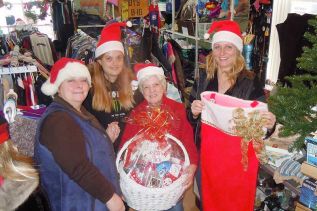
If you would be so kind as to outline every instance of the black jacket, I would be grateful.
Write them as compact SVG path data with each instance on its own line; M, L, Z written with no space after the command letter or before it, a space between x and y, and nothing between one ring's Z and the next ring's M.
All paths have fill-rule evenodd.
M241 72L237 79L236 83L234 85L231 89L227 90L225 94L231 96L246 100L254 100L265 101L264 92L260 83L252 72L246 70ZM196 79L189 97L189 105L187 109L187 116L194 129L195 141L198 149L200 149L200 140L201 142L200 133L200 117L194 120L190 105L195 100L200 100L200 94L205 91L213 91L218 92L218 81L217 77L212 78L214 79L208 80L206 79L207 77L205 70L200 70L198 79ZM268 136L272 134L271 130L267 135Z

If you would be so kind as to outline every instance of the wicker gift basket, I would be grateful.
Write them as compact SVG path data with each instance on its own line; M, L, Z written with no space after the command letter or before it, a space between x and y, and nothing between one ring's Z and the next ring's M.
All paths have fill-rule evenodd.
M126 156L128 147L136 140L132 138L126 142L118 153L116 160L116 164L120 177L120 186L125 199L128 205L132 208L136 210L149 211L161 210L165 210L169 209L175 205L183 195L184 191L183 183L186 177L187 176L183 174L171 183L165 186L159 188L153 187L148 187L140 184L131 178L131 174L124 171L123 160ZM178 145L182 152L183 153L184 161L182 164L182 168L189 166L190 163L188 154L185 148L181 142L176 138L170 134L166 134L165 138L174 142Z

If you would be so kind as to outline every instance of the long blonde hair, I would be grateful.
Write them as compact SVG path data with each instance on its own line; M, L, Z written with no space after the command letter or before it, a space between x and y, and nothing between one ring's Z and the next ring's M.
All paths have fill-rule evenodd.
M96 61L89 65L88 66L92 79L92 89L93 93L92 106L95 110L109 112L111 112L112 106L112 96L110 95L111 89L111 83L104 76L104 72L102 66ZM122 71L119 75L115 83L118 84L119 90L118 89L119 95L119 101L121 105L124 109L128 110L132 108L134 103L132 87L131 86L131 82L134 77L133 71L128 68L124 66Z
M243 55L242 56L241 52L237 52L237 54L235 62L231 70L228 74L228 76L231 86L232 87L235 83L240 72L242 72L245 68L245 61ZM206 63L200 67L205 68L207 76L207 80L209 80L215 77L215 73L216 74L218 69L217 64L213 56L211 51L206 57Z
M0 174L3 178L12 180L17 181L25 181L31 179L38 179L38 174L36 170L33 166L33 160L29 157L23 155L19 153L18 149L16 148L10 139L1 144L0 145Z

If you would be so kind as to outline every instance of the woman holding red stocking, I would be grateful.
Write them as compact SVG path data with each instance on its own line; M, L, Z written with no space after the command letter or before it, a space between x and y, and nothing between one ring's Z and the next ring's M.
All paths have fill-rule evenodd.
M201 113L208 106L201 100L201 93L205 91L214 91L222 97L231 96L236 99L225 99L228 101L233 100L237 102L241 99L244 100L257 100L264 99L264 92L253 72L246 70L245 65L245 61L241 53L243 44L240 28L236 22L228 20L213 22L205 38L208 39L211 33L214 33L212 40L212 52L207 56L206 61L205 69L200 71L198 79L196 80L189 98L191 105L187 112L189 120L195 128L196 144L200 150L201 157L201 161L200 165L201 169L196 177L199 189L201 187L201 199L204 210L239 210L244 211L249 210L253 210L253 204L255 195L257 170L259 162L251 144L248 145L247 155L241 151L241 137L230 133L222 128L219 124L229 124L224 118L229 111L221 110L215 113L215 117L219 118L220 122L212 122L212 124L201 121ZM269 136L274 131L276 118L274 114L265 109L259 112L264 127L267 129L266 136ZM241 160L244 154L247 156L249 162L246 169ZM242 100L240 103L245 104Z

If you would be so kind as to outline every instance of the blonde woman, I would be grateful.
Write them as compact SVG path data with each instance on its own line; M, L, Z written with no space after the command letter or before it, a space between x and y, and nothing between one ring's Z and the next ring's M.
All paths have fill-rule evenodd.
M32 159L24 156L20 154L9 137L8 125L3 117L0 117L0 210L14 210L22 204L30 195L37 187L39 182L39 177L37 172L33 166Z
M108 135L113 142L116 150L119 143L118 138L124 126L123 119L133 107L136 102L143 97L138 91L134 92L132 88L132 82L134 78L134 73L125 65L125 52L121 40L121 31L120 27L126 26L128 23L117 22L107 25L103 30L95 52L95 62L88 66L92 77L92 87L90 92L84 103L85 108L96 117L103 127L105 127Z
M202 186L202 204L204 209L217 210L229 210L224 206L234 207L238 210L250 210L246 208L237 209L237 203L233 201L230 203L218 200L214 200L208 190L209 181L203 179L209 176L208 168L203 163L209 163L202 158L213 153L203 153L200 147L201 137L201 113L205 105L200 98L200 94L205 91L212 91L231 96L245 100L264 100L264 91L259 82L255 76L254 72L246 70L245 65L245 61L242 55L243 42L240 27L236 22L227 20L213 22L209 30L205 36L206 39L213 33L211 49L212 48L211 54L207 55L205 69L201 71L199 76L196 80L189 98L190 106L187 111L187 116L189 120L195 128L195 141L198 148L201 153L200 158L201 163L197 170L196 179L199 190ZM260 116L267 121L264 126L268 129L266 136L268 136L274 132L276 119L274 114L268 111L263 111ZM233 178L226 177L220 173L219 180L221 185L227 185L229 180L234 181L238 181L236 172L232 171ZM218 166L214 172L220 172L221 167L230 169L228 163L223 163L222 159L217 160L215 159L209 162L217 161ZM236 183L242 185L234 189L241 190L247 186L245 181ZM225 149L220 148L218 151L225 155ZM230 200L235 197L228 197L230 193L226 192L226 197ZM214 206L219 208L210 209L212 200ZM252 182L249 177L245 177L248 182ZM250 193L256 189L251 189ZM222 203L223 207L219 207Z

